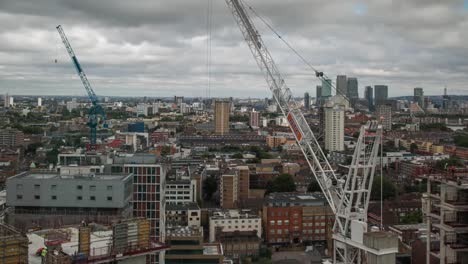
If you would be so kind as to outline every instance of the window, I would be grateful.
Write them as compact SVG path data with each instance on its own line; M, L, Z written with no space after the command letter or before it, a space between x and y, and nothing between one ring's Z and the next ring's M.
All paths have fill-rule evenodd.
M96 186L90 185L92 186L89 186L90 191L95 191L96 190Z
M53 200L57 200L57 196L56 195L52 195L54 196L51 196L52 201Z
M82 190L83 188L83 186L81 185L77 185L77 190Z
M22 200L23 199L23 195L17 195L16 198L17 196L17 200Z
M271 226L274 226L275 225L275 221L273 220L271 220L270 223Z
M57 189L57 185L51 185L51 190L56 190Z
M282 225L282 220L278 220L277 223L277 225L280 225L278 226Z
M90 200L95 201L96 200L95 196L90 196Z
M108 196L107 199L107 201L112 201L113 200L112 196Z
M16 187L17 190L22 190L23 189L23 185L21 184L17 184Z
M77 200L82 200L82 196L77 196Z
M34 187L35 191L36 190L40 189L40 185L39 184L35 184Z
M36 195L33 197L37 200L41 199L40 198L40 195Z
M114 186L107 186L107 191L112 191L113 187Z

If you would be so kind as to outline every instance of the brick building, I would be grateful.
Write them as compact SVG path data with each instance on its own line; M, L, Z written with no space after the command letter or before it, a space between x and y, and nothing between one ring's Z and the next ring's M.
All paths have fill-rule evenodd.
M265 198L265 202L263 210L263 221L265 232L265 239L268 244L285 244L307 242L328 242L329 249L331 246L331 241L332 229L334 221L334 215L322 193L317 192L315 193L275 193L270 194Z

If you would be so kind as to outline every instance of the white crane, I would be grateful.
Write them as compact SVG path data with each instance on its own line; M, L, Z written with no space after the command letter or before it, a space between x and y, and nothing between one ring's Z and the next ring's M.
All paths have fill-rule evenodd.
M279 72L278 68L249 16L243 3L239 0L225 0L230 9L259 67L263 72L270 90L282 113L287 119L298 144L301 149L308 164L323 193L335 215L334 234L334 263L361 263L364 257L364 252L371 252L375 254L385 254L363 245L363 236L367 229L367 212L372 184L382 132L381 126L375 121L369 122L361 128L359 137L350 167L348 175L344 177L338 177L327 159L311 129L295 101L290 90ZM317 78L323 78L323 73L316 72Z

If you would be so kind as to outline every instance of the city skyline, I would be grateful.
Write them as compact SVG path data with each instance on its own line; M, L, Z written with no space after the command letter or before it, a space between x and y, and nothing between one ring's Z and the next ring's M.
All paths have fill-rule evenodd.
M55 29L58 24L62 24L97 94L104 96L171 96L175 94L197 97L207 95L207 0L202 2L179 0L169 3L142 1L137 5L122 1L91 3L76 5L43 0L41 4L8 0L3 2L0 20L4 26L0 31L0 81L0 92L18 95L62 95L79 96L85 93ZM337 75L353 76L359 80L359 95L363 98L364 86L384 84L389 86L389 97L411 95L410 89L422 87L427 95L440 95L446 85L451 94L464 94L468 89L466 50L468 39L463 33L468 21L468 9L465 2L460 0L443 3L436 1L381 1L377 3L343 3L339 1L329 1L318 8L311 1L298 1L293 5L279 1L252 0L248 2L279 31L312 65L325 72L334 82ZM262 98L270 94L224 2L213 2L212 35L211 97L245 96ZM316 85L322 84L299 59L292 53L262 24L258 23L261 33L296 97L307 92L314 98Z

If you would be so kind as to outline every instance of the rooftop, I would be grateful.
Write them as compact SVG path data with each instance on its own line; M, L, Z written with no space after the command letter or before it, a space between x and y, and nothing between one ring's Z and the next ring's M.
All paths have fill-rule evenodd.
M318 192L310 193L288 192L282 193L272 193L265 197L265 203L272 205L288 206L295 205L320 205L327 204L325 197L322 193Z
M28 179L47 180L51 179L70 180L72 179L77 180L99 180L103 181L108 180L123 180L126 178L131 176L131 174L99 174L95 173L87 174L62 175L58 173L50 171L45 172L24 172L9 178L10 180L15 179Z
M210 217L210 220L227 219L248 219L259 218L261 217L254 213L250 210L221 210L213 213L213 216Z

